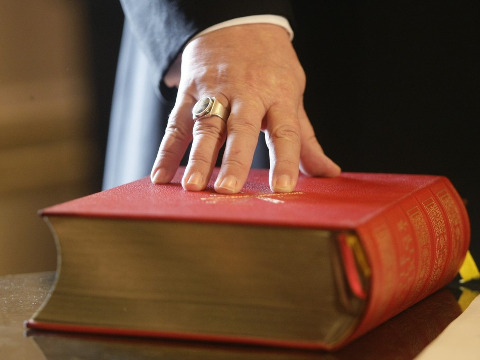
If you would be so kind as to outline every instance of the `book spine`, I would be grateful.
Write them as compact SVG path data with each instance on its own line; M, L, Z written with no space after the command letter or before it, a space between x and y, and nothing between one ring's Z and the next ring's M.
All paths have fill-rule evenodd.
M358 336L399 313L452 281L461 265L469 246L470 230L467 212L461 199L447 178L441 177L438 181L414 193L357 229L359 235L368 257L372 271L367 309L353 337Z

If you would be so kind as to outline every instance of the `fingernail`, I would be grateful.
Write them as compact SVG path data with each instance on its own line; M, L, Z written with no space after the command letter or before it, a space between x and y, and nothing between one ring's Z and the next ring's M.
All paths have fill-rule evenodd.
M155 172L151 177L151 181L156 184L163 183L164 183L165 171L161 168L160 168L155 171Z
M233 193L236 191L237 181L236 177L229 175L222 179L221 179L220 183L217 182L218 185L216 187L217 191L220 190L224 190L224 191L229 193Z
M293 186L292 181L290 176L286 175L281 175L274 180L273 185L273 189L271 189L275 192L290 192L293 190Z
M203 184L203 175L199 172L193 172L189 177L185 183L185 189L188 190L200 190Z
M199 172L193 172L195 173L191 174L187 182L189 184L194 185L198 185L202 183L203 181L203 177L201 173Z

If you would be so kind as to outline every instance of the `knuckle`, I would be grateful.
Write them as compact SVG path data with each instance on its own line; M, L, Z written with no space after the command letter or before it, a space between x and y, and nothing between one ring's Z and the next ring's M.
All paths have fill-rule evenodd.
M207 168L211 165L214 160L210 157L206 156L206 155L201 153L195 152L196 153L192 153L189 159L189 165L190 165L196 168Z
M299 143L300 139L300 135L299 128L292 124L282 124L272 129L269 133L269 137L272 142L276 142L280 140L284 140L292 142Z
M174 149L166 147L161 147L159 150L157 157L164 159L175 157L178 155L176 149Z
M298 168L298 161L288 158L278 158L280 159L276 159L275 164L276 167L278 167L286 169L294 168Z
M166 127L165 131L165 135L172 139L174 141L178 141L182 142L191 140L191 136L190 132L185 129L184 127L180 126L174 121L169 121Z
M193 134L194 137L204 137L212 139L216 141L219 141L223 139L224 130L220 127L214 124L209 123L204 121L197 121L194 127Z
M247 164L243 161L236 157L233 157L229 156L224 158L222 162L222 167L225 166L225 167L234 169L237 171L246 171L249 169L249 165Z
M229 127L228 129L229 133L245 135L250 136L258 136L258 134L260 130L259 125L253 122L246 119L234 122L228 123Z

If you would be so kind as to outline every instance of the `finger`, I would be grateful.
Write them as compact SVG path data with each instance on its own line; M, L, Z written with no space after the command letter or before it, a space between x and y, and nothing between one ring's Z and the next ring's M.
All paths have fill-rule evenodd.
M153 183L167 183L171 181L179 166L180 162L188 147L192 139L192 132L193 124L191 112L195 99L188 96L178 96L176 104L169 117L165 133L160 145L158 153L151 172L151 179Z
M215 183L215 190L220 193L229 194L239 192L243 187L247 178L257 143L262 120L264 116L264 106L258 103L246 103L239 101L232 103L231 113L227 123L227 138L221 168Z
M334 177L339 175L341 171L340 167L325 154L316 137L312 126L302 105L299 111L299 118L301 134L300 137L301 141L300 160L300 169L305 175L315 176Z
M217 159L219 151L225 140L226 128L226 120L216 116L210 116L196 120L193 129L193 141L188 163L182 181L182 185L185 190L196 191L203 190L206 186L209 180ZM229 105L228 99L221 93L215 95L216 101L219 101L224 107L228 109Z
M283 106L278 104L271 107L267 114L267 118L266 139L269 150L270 162L270 187L273 192L290 192L294 190L297 182L299 170L300 142L300 129L298 121L298 117L295 105L285 103Z

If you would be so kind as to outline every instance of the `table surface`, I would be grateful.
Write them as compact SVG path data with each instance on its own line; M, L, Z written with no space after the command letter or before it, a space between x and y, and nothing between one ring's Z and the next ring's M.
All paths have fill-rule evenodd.
M42 332L27 332L23 323L32 316L45 300L54 282L55 272L0 276L0 356L3 360L42 359L54 360L61 359L133 359L137 360L148 359L250 359L275 360L326 359L331 360L354 359L412 359L439 334L451 322L462 312L453 291L445 289L441 290L372 331L339 351L333 353L297 351L276 349L220 345L200 343L99 336L91 336Z

